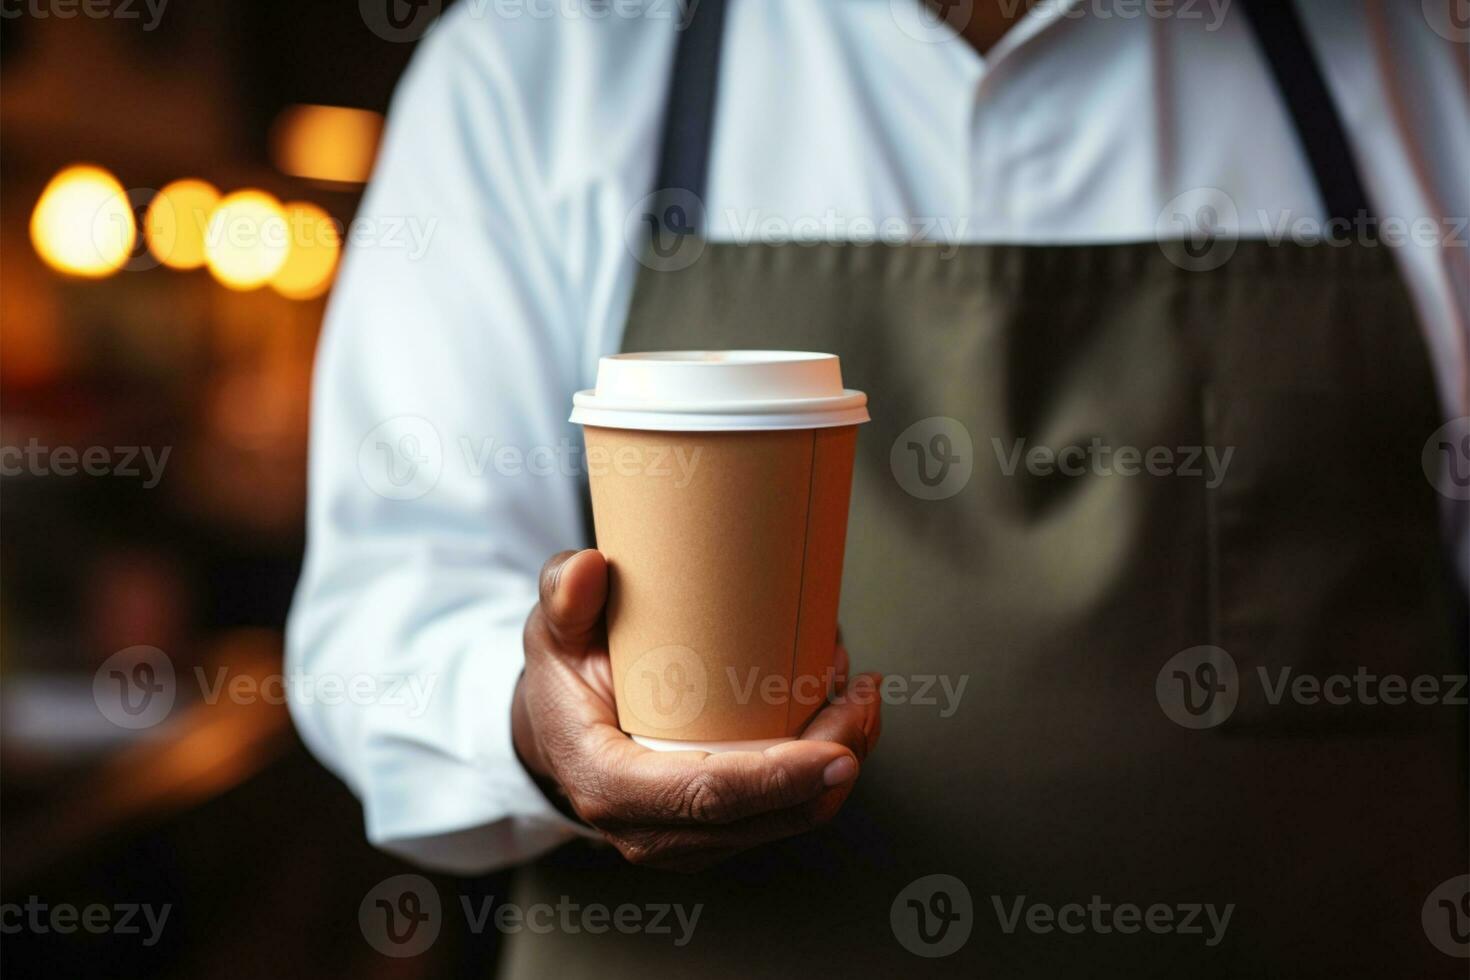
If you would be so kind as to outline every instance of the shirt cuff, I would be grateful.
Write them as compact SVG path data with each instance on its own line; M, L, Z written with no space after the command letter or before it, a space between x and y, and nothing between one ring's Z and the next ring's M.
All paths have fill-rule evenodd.
M523 767L513 747L511 707L522 665L520 624L492 630L491 642L456 659L420 697L404 708L375 704L361 770L372 775L361 789L368 840L376 846L432 870L461 874L478 874L524 862L579 836L600 840L597 832L561 814Z

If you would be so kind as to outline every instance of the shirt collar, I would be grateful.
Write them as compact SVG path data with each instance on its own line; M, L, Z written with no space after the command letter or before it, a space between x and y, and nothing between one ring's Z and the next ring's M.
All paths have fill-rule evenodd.
M1079 10L1083 0L1038 0L1002 37L983 57L986 67L991 68L1045 31L1055 26L1064 19L1081 15L1084 11ZM1024 0L1005 0L1005 2L1024 3ZM983 2L983 0L966 0L966 2Z

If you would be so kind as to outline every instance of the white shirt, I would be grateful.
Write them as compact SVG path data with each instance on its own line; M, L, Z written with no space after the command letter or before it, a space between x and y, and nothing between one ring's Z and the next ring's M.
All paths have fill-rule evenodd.
M349 249L319 351L313 406L308 557L289 626L289 667L315 683L292 686L292 711L308 746L362 798L370 841L429 866L470 872L525 860L574 834L521 769L510 742L510 701L522 663L521 631L546 557L590 542L581 507L580 434L567 420L573 391L591 385L598 357L617 350L637 264L623 236L630 212L651 188L676 32L671 0L619 5L595 20L587 4L458 2L424 41L396 97L385 144L360 216L373 224ZM907 0L731 0L706 204L712 239L857 236L891 218L928 236L964 241L1075 243L1151 240L1168 202L1199 188L1221 188L1235 206L1219 220L1247 237L1263 237L1283 219L1324 218L1318 192L1242 11L1180 0L1172 17L1123 16L1134 4L1043 1L984 58L947 29L926 31ZM1429 220L1445 240L1396 248L1434 362L1446 418L1469 415L1470 257L1464 226L1440 217L1470 215L1470 46L1436 32L1419 1L1307 0L1303 12L1381 216Z

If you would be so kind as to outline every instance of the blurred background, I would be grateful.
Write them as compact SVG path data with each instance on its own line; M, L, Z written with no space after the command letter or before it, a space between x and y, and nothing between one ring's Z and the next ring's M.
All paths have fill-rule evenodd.
M372 166L384 111L419 32L392 28L424 3L302 3L289 0L4 0L0 21L0 451L0 902L7 905L0 966L6 976L430 976L457 959L485 962L473 937L451 937L415 960L391 960L372 951L358 926L358 902L376 882L407 869L364 844L358 804L307 755L290 726L282 698L281 632L302 551L308 399L313 351L340 250ZM12 927L28 902L49 908L140 905L170 909L158 936L137 916L141 931ZM117 710L106 689L121 676L166 689L170 703ZM496 887L496 882L440 882L443 892Z

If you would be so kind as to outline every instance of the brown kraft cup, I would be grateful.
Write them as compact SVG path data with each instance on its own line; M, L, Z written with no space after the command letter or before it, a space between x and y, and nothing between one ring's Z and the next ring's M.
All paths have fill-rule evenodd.
M609 562L608 639L620 726L642 744L655 749L756 749L795 737L824 702L831 679L857 424L867 419L865 395L843 390L835 356L791 352L735 351L626 355L603 359L595 391L580 393L572 420L583 422L597 545Z

